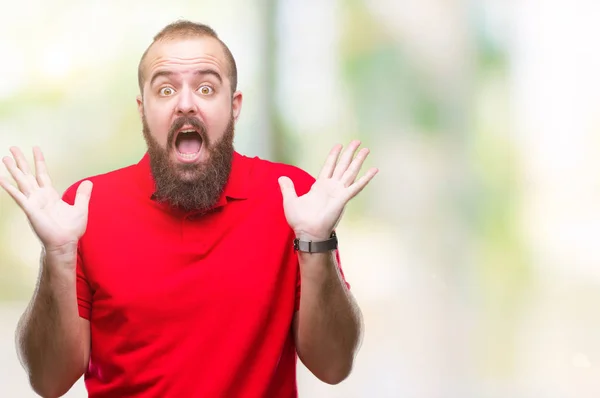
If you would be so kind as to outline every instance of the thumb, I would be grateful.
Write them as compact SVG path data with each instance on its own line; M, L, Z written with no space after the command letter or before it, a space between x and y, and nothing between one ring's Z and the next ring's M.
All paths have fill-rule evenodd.
M297 198L297 196L294 185L291 179L287 177L283 176L278 179L284 202L289 200L292 199Z
M81 182L77 189L76 195L75 197L74 206L79 208L82 210L87 210L89 203L91 195L93 184L91 181L87 180L82 182Z

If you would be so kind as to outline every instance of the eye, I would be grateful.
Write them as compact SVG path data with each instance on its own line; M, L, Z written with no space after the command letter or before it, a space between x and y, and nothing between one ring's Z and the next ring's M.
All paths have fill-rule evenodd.
M204 85L200 87L199 90L201 94L206 95L212 94L213 90L212 87L205 85Z
M174 92L174 90L170 87L164 87L160 90L160 94L164 96L169 96L173 94Z

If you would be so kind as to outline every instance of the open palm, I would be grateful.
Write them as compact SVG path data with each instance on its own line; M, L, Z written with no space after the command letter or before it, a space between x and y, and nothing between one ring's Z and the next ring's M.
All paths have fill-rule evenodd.
M39 148L34 148L35 176L31 173L28 165L21 151L17 148L10 148L14 158L6 157L2 159L4 163L17 185L16 187L0 176L0 184L23 210L27 216L31 226L47 251L60 249L69 245L76 244L85 231L87 224L88 206L92 188L92 183L88 181L82 182L78 188L74 205L64 202L53 186L47 171L43 155Z
M366 174L357 180L358 174L369 152L366 148L361 149L355 157L353 156L361 143L353 140L337 162L343 146L337 145L331 150L323 167L318 177L308 193L299 197L296 194L292 181L287 177L281 177L279 180L283 196L283 203L285 215L289 225L295 231L297 236L307 240L324 240L328 238L333 230L337 225L347 203L361 191L378 172L376 168L369 169Z

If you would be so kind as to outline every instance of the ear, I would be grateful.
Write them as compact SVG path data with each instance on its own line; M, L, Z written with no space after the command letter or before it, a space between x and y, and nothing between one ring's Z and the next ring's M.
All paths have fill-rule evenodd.
M141 120L143 118L144 110L143 101L143 97L140 95L139 94L136 98L137 105L138 107L138 112Z
M138 112L140 116L140 118L142 118L144 111L143 112L144 107L143 103L143 99L142 95L138 95L136 98L136 100L138 108Z
M241 91L237 91L233 94L232 101L232 113L235 121L237 122L238 119L241 112L242 105L242 101L243 97Z

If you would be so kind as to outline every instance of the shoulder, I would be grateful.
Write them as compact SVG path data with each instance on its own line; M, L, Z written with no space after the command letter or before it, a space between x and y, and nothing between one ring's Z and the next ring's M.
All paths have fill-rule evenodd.
M305 170L297 166L281 162L273 161L257 157L245 157L251 166L251 174L254 185L260 189L267 189L270 187L279 191L278 179L283 176L290 178L293 182L298 195L302 195L310 190L315 181L315 177Z
M103 173L89 176L81 179L73 183L65 189L62 195L63 200L71 204L73 203L79 185L84 181L89 181L93 183L93 190L92 197L104 194L118 190L129 182L135 177L134 174L135 165L129 165Z

